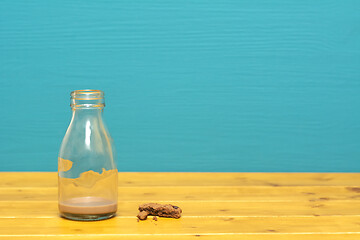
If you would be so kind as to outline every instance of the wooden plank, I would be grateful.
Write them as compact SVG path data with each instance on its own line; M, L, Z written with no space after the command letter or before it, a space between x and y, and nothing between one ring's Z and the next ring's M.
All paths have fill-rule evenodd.
M260 201L264 202L269 201L299 201L320 202L332 200L337 200L360 201L360 187L326 186L310 186L288 187L271 187L255 186L251 187L247 186L237 187L183 187L172 186L174 187L119 187L119 201L166 201L170 202L179 201L224 201L222 200L231 201ZM0 201L57 201L57 188L0 188Z
M1 178L0 188L3 187L57 187L57 172L0 172L0 180Z
M233 234L161 234L146 234L128 235L124 234L120 235L119 234L109 235L98 234L92 235L87 234L85 235L18 235L0 235L0 239L21 240L49 240L47 239L56 240L93 240L119 240L117 239L136 240L148 239L155 240L192 240L196 239L215 240L224 240L222 239L231 240L302 240L306 239L317 240L360 240L360 233L325 233L321 234L313 233L309 234L295 233L288 234L276 233L263 233L251 234L235 233Z
M285 204L281 202L204 202L194 201L196 202L172 202L172 204L180 206L183 211L183 216L234 216L312 216L355 215L360 215L360 201L356 202L338 201L310 202L289 202ZM0 218L40 218L45 217L50 218L54 218L58 217L58 207L56 201L45 202L39 201L4 201L0 203ZM138 206L143 202L124 202L120 201L118 204L118 217L135 217L138 212Z
M227 186L355 186L360 185L360 173L151 173L123 172L119 174L119 186L125 187L129 186L133 187L138 186ZM57 172L0 172L0 187L57 187Z
M358 240L360 236L360 189L356 176L349 185L322 185L317 182L324 182L335 181L335 178L325 177L314 180L312 174L307 175L314 184L310 185L281 185L281 175L286 178L286 174L278 174L278 183L268 180L259 181L259 177L244 181L239 185L234 185L229 177L234 177L235 173L230 174L216 173L221 184L211 183L211 173L207 173L209 186L195 183L191 186L191 181L201 181L198 173L189 173L188 176L170 177L173 185L161 184L161 178L166 178L167 173L158 174L158 178L146 185L146 178L138 179L129 182L119 179L123 183L119 188L119 210L118 217L106 221L92 222L76 222L58 218L57 200L56 173L39 173L32 185L21 182L31 177L33 173L29 174L25 173L22 181L16 180L13 173L0 184L0 239L131 239L196 239L200 237L206 239L287 240L298 240L310 237L314 240L337 239ZM178 220L161 218L156 222L150 219L144 222L136 222L137 208L139 204L147 201L168 202L181 206L184 210L183 217ZM46 182L49 177L55 177L55 183L50 181L46 183L48 187L39 187L41 182ZM298 175L300 180L303 176L294 173L295 180ZM340 182L345 183L343 179L351 180L344 176ZM127 173L130 178L133 173ZM246 182L250 185L240 185ZM1 178L5 176L0 173Z
M101 235L114 234L127 234L131 235L142 234L197 234L246 233L262 233L308 233L360 233L360 216L323 216L319 217L205 217L173 219L160 218L156 221L150 220L137 222L135 218L115 218L104 221L90 222L80 222L67 220L59 218L21 218L17 219L9 218L0 218L0 235L14 235L18 234L29 235L45 235L49 234L53 235L58 234L65 235L70 234L74 235L89 234L97 234Z

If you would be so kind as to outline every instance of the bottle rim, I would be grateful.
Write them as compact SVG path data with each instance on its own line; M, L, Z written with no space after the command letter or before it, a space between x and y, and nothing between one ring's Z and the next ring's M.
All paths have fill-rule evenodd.
M71 98L75 100L94 100L103 99L104 97L104 92L100 90L92 89L84 89L82 90L75 90L71 92Z
M71 92L71 103L70 105L72 109L91 109L96 108L101 109L105 106L104 93L104 92L100 90L90 89L86 89L82 90L76 90Z

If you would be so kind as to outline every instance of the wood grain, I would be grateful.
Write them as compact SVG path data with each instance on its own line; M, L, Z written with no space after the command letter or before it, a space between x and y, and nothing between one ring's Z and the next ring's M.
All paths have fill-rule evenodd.
M200 216L196 218L185 217L177 220L162 218L156 222L152 220L137 222L136 217L128 218L114 218L106 221L90 222L84 222L70 221L59 218L0 218L0 235L25 234L31 235L36 234L49 235L64 234L91 234L89 235L98 234L102 235L112 234L116 235L159 234L175 235L182 234L203 234L242 233L246 234L275 233L301 233L306 234L323 232L324 233L360 233L359 224L360 216L326 216L316 217L312 216L302 217L205 217Z
M193 173L187 172L181 173L177 172L173 173L151 172L121 172L119 175L119 186L124 187L164 186L253 186L354 186L360 185L360 173L349 173L345 174L341 173L289 173L285 174L281 173L228 173L224 175L223 173ZM57 173L53 172L15 172L0 172L0 187L57 187Z
M360 194L357 187L329 186L311 186L289 187L265 187L260 186L246 187L218 187L208 187L204 186L200 187L181 187L183 186L163 187L160 186L156 187L119 187L119 201L172 201L219 201L223 200L234 201L284 201L284 202L301 200L311 202L321 202L331 200L335 201L339 200L344 201L360 201ZM29 187L25 188L0 188L0 201L4 200L21 201L57 201L57 188L44 188L38 187L32 188Z
M192 201L186 201L170 202L174 205L181 206L183 213L183 217L195 217L199 216L208 217L233 216L240 216L244 217L249 216L255 217L270 216L333 216L360 215L360 201L333 201L311 202L304 201L290 202L255 202L221 201L212 202ZM56 201L0 201L0 218L32 218L36 217L47 218L54 218L58 217L58 206ZM138 206L145 202L141 201L128 202L119 200L117 216L132 218L138 214Z
M192 240L202 238L200 239L213 240L225 239L228 240L302 240L306 239L317 240L358 240L360 236L360 233L324 233L320 234L316 233L307 234L309 233L301 234L303 233L281 234L268 233L254 234L245 234L242 233L238 234L187 234L189 235L181 234L176 235L174 234L165 234L161 235L154 234L122 235L104 235L100 234L90 235L79 235L81 234L73 235L46 235L48 236L40 235L0 235L0 239L23 240L23 239L30 240L46 240L50 239L55 240L72 240L76 239L85 240L89 239L92 240L118 240L116 239L124 240L122 239L137 240L147 239L156 240Z
M79 222L66 220L58 217L57 202L56 173L9 173L0 173L3 180L0 186L0 239L23 240L42 239L135 239L155 239L159 240L172 239L210 239L271 240L300 240L307 238L314 240L342 239L347 240L357 240L360 236L360 188L358 184L358 174L354 174L284 173L261 174L257 173L120 173L119 202L118 215L112 219L95 222ZM142 222L136 222L137 205L150 201L170 203L180 206L184 211L181 220L161 218L157 221L149 220Z

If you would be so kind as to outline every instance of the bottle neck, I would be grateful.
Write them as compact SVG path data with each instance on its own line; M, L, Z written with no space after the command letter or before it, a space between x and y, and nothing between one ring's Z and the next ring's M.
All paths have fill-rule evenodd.
M73 120L82 121L82 120L86 121L94 119L100 119L102 118L103 108L80 108L76 109L72 109L73 114L72 116Z
M102 124L102 115L103 109L105 105L104 97L104 93L99 90L76 90L71 93L71 106L73 113L72 119L72 123L78 126L93 124L99 123Z

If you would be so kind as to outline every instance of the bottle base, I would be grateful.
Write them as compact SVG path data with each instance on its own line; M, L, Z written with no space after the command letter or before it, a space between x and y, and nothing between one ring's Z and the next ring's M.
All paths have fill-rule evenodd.
M105 213L101 214L76 214L64 212L60 212L60 216L67 219L71 220L80 221L96 221L108 219L116 216L116 212Z

